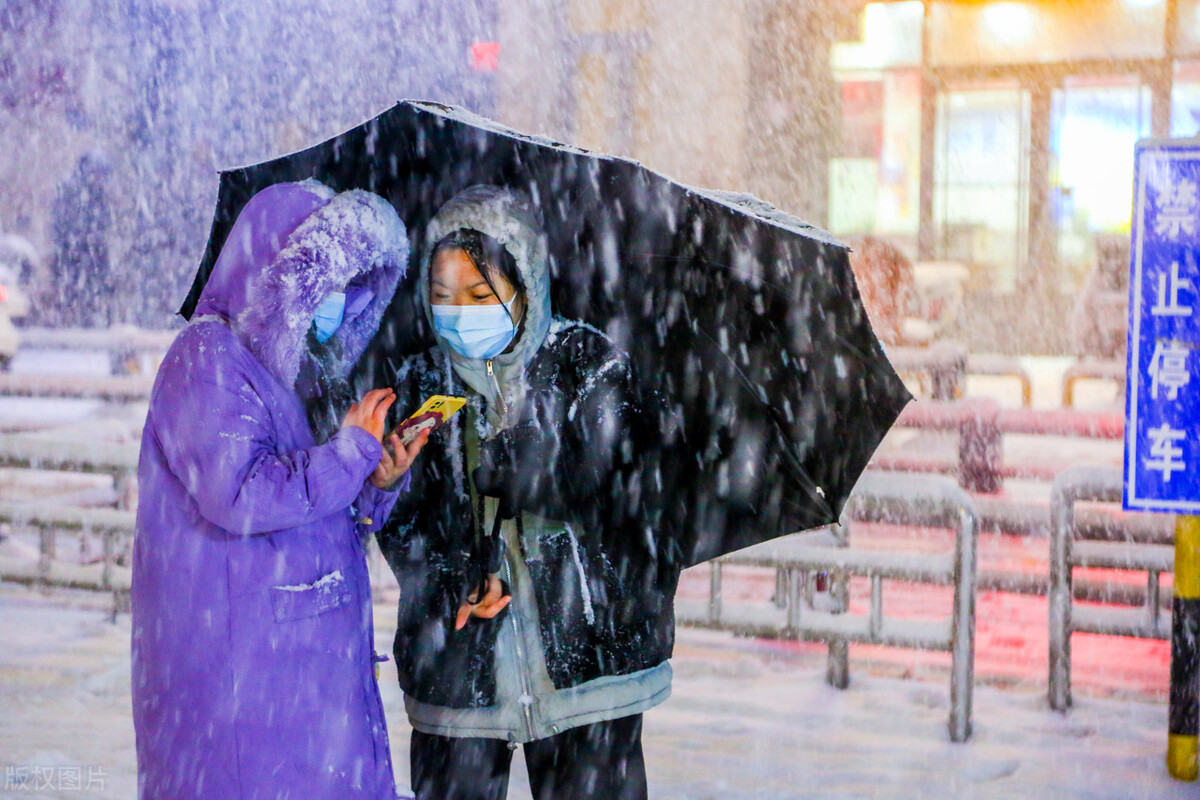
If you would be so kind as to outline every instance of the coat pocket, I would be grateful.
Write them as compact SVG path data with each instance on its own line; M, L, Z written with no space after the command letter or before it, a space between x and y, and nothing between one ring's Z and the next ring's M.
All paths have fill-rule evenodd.
M339 569L327 574L310 584L303 584L272 587L270 592L273 613L276 623L316 616L343 606L351 602L352 596L351 588L343 571Z

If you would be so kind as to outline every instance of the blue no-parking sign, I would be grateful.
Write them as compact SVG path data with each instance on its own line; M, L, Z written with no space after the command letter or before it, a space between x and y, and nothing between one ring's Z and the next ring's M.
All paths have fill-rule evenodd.
M1132 229L1126 407L1124 505L1126 509L1200 515L1200 354L1200 206L1200 140L1143 141L1137 144Z

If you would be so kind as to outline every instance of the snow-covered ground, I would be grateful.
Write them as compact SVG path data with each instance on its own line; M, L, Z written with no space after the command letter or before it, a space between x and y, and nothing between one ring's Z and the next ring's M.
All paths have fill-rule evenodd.
M840 692L823 683L824 655L818 647L787 652L723 634L681 629L673 663L677 673L672 698L646 716L644 742L651 793L654 798L1067 798L1195 798L1196 787L1171 781L1163 765L1167 713L1164 703L1077 696L1075 709L1064 716L1048 710L1042 687L976 688L975 734L967 744L951 744L946 733L948 694L944 673L906 679L883 676L861 662L852 663L852 687ZM103 597L61 592L48 596L24 587L0 586L0 798L133 798L136 784L129 682L129 617L121 614L114 624ZM408 729L393 671L385 667L381 679L398 782L407 784ZM4 788L5 775L41 775L59 783L76 769L95 780L93 792L63 789L34 792ZM380 604L377 608L377 650L390 651L392 605ZM530 797L521 759L516 759L510 798Z

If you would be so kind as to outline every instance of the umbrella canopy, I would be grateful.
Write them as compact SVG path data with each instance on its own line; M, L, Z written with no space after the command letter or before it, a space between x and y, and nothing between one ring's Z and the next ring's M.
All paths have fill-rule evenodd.
M607 333L630 357L662 432L662 446L653 453L653 482L664 509L654 510L678 537L685 566L778 536L835 522L862 469L911 396L888 363L861 303L845 247L827 234L752 197L682 186L636 163L515 132L462 110L426 102L403 102L366 123L307 150L222 174L210 241L182 314L188 318L239 211L254 194L274 183L314 178L340 191L361 187L391 201L408 227L416 259L426 258L424 229L442 204L470 184L492 184L518 188L533 197L548 236L552 306L557 315L585 321ZM367 357L399 358L434 345L413 281L421 270L411 268Z

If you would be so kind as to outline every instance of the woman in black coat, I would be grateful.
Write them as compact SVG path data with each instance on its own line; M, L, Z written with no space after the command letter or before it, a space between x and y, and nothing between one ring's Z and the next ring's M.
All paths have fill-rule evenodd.
M641 714L669 696L674 625L672 603L679 567L677 547L640 510L655 483L644 457L657 437L627 357L602 333L584 324L551 317L545 241L528 199L516 192L477 185L450 200L430 224L419 286L438 346L390 370L399 398L395 408L410 412L432 394L466 396L468 406L431 438L412 474L412 485L379 535L381 547L401 586L395 653L413 734L412 779L419 798L499 798L505 795L512 748L523 743L535 797L643 798L647 790L641 750Z

